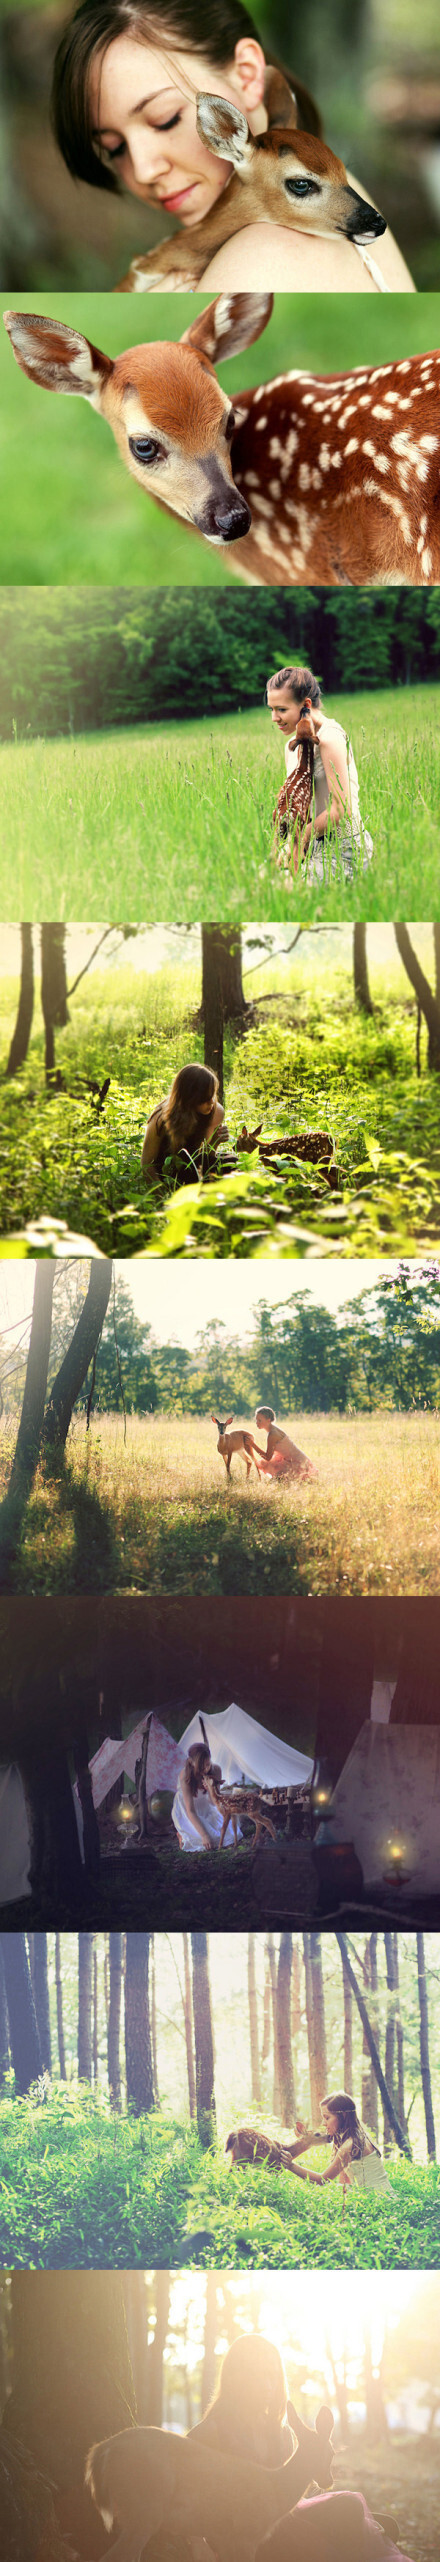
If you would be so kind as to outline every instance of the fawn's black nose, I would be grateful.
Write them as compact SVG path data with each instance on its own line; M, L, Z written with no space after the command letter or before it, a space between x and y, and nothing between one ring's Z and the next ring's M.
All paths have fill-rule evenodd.
M348 189L347 194L351 200L347 222L347 237L353 241L365 242L369 239L373 240L383 235L387 227L385 219L377 210L364 200L358 197L352 190Z
M234 488L226 490L220 501L212 497L195 520L198 527L208 539L226 542L234 541L247 533L251 524L251 514L246 502Z

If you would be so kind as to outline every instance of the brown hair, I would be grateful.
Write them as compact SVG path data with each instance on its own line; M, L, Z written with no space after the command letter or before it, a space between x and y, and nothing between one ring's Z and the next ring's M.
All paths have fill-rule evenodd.
M232 2342L224 2358L217 2390L209 2407L210 2412L215 2410L225 2427L231 2419L235 2431L242 2423L245 2427L250 2415L257 2424L259 2419L267 2416L272 2424L281 2423L285 2417L287 2396L285 2375L281 2357L275 2345L258 2334L251 2333Z
M321 691L319 682L310 669L302 666L289 666L276 671L268 678L266 688L266 701L269 689L277 691L288 685L294 701L301 701L309 696L313 708L318 708L321 701Z
M100 159L93 142L93 127L89 91L89 75L93 62L103 60L111 45L123 34L171 53L173 49L202 55L217 68L223 68L233 60L237 43L244 38L258 40L256 25L242 0L212 0L207 14L199 0L146 0L82 0L61 39L55 58L52 89L52 121L57 142L70 173L94 186L119 193L118 176ZM320 118L308 91L287 71L284 75L294 90L302 129L320 134Z
M333 2140L336 2151L349 2139L354 2141L358 2158L363 2156L371 2142L373 2151L380 2149L373 2142L358 2116L353 2099L342 2090L332 2094L326 2094L321 2103L321 2109L330 2108L337 2119L337 2131Z
M211 1758L209 1746L202 1744L195 1744L189 1747L184 1769L184 1774L189 1784L192 1796L195 1797L203 1786L203 1773L211 1767Z
M181 1148L199 1148L205 1140L209 1115L208 1105L213 1111L218 1094L218 1078L214 1071L198 1064L189 1063L176 1073L168 1096L161 1105L158 1117L158 1131L166 1132L171 1153L177 1154Z

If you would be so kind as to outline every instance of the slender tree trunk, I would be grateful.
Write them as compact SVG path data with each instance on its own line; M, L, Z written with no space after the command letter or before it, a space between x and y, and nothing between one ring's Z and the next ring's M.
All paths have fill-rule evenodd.
M385 1932L384 1937L386 1965L387 1995L386 2037L385 2042L385 2077L388 2087L396 2099L395 2084L395 2028L396 1990L394 1944L394 1934ZM384 2114L384 2152L388 2154L392 2150L391 2131L387 2117Z
M247 1954L249 2025L251 2076L251 2091L252 2101L258 2105L261 2101L261 2084L258 2029L258 2016L255 1963L255 1941L254 1934L251 1930L248 1935Z
M33 933L32 923L23 923L20 927L21 949L21 967L19 1001L15 1025L10 1047L6 1069L6 1077L13 1077L26 1060L32 1026L34 999Z
M98 2079L99 2028L98 2007L98 1955L95 1941L93 1952L93 2082L96 2090Z
M36 2014L41 2050L43 2068L51 2075L52 2066L48 1966L47 1934L38 1932L34 1938L34 1974L33 1983Z
M168 2270L156 2272L154 2292L155 2296L156 2318L154 2335L149 2357L149 2375L148 2424L159 2428L163 2425L163 2364L168 2328L170 2300L170 2275Z
M55 1042L54 1037L56 1028L65 1028L69 1021L65 957L65 926L57 923L42 924L41 933L41 997L45 1034L45 1056L46 1078L49 1082L55 1067Z
M352 1997L350 1985L343 1972L344 2027L344 2089L349 2096L353 2096L353 2030Z
M293 2064L291 2024L292 1933L282 1930L278 1962L277 1987L277 2021L280 2088L280 2111L283 2124L287 2127L293 2127L296 2115L296 2101Z
M358 921L354 924L353 939L354 994L356 1004L364 1014L371 1017L375 1014L371 997L368 972L367 951L367 929L366 924Z
M219 1098L223 1101L224 1084L223 1077L223 1040L224 1012L221 969L219 960L217 928L202 925L203 985L203 1003L204 1055L205 1065L213 1069L218 1078Z
M17 2095L24 2096L42 2072L42 2056L29 1965L25 1934L21 1932L1 1932L0 1939L9 2022L9 2038Z
M73 1753L75 1774L82 1819L84 1865L85 1877L96 1883L100 1873L100 1838L98 1821L93 1799L92 1780L89 1762L89 1750L87 1737L82 1736L73 1741Z
M79 2080L91 2083L92 2075L92 1976L93 1932L87 1931L78 1933L78 2070Z
M377 2131L377 2089L372 2064L370 2051L364 2027L362 2039L362 2117L374 2132L374 2112L376 2112L376 2133ZM375 1994L377 1991L377 1934L371 1934L365 1950L364 1969L364 1978L368 1994L373 1991L373 1978ZM377 2002L375 2002L375 2018L377 2018ZM377 2035L378 2049L379 2040Z
M6 1995L5 1976L2 1951L0 1945L0 2090L4 2088L6 2076L8 2072L10 2063L9 2030L8 2010Z
M420 2056L428 2157L430 2159L436 2159L436 2141L431 2082L429 2043L429 2021L424 1942L424 1932L417 1932L417 1954L420 2030Z
M61 1960L61 1947L60 1932L55 1933L55 1965L56 1987L57 2022L59 2065L60 2078L66 2081L66 2063L63 2014L63 1998Z
M263 2008L263 2034L262 2039L261 2062L262 2070L269 2058L271 2038L271 1987L269 1943L266 1939L265 1948L265 1962Z
M203 2363L201 2387L201 2416L205 2412L213 2397L215 2386L215 2358L217 2334L217 2287L218 2283L215 2272L208 2270L205 2280L206 2293L205 2298L205 2317Z
M402 923L395 923L394 930L398 949L409 979L413 986L426 1022L428 1031L428 1068L440 1072L440 1005L431 988L411 943L407 925Z
M125 2033L127 2100L138 2115L150 2112L154 2106L153 2071L149 1995L149 1956L150 1934L129 1931L126 1935L125 1996Z
M50 1391L44 1423L43 1446L61 1451L65 1446L74 1407L84 1382L101 1334L107 1309L112 1279L112 1265L110 1261L95 1259L91 1262L87 1293L73 1336ZM37 1267L37 1272L52 1268L42 1264Z
M408 2158L412 2158L411 2149L407 2132L400 2124L391 2094L388 2090L381 2064L377 2044L368 2015L366 2004L351 1963L344 1934L337 1930L335 1936L340 1949L343 1967L348 1976L362 2023L364 2027L375 2073L384 2106L393 2129L398 2147Z
M183 1932L184 1987L184 2023L190 2120L194 2122L196 2115L196 2086L194 2052L193 2017L188 1933Z
M327 2084L327 2065L324 1984L322 1962L322 1941L320 1933L310 1933L310 1952L313 2006L313 2027L316 2077L318 2097L319 2102L325 2091Z
M400 1990L399 1949L399 1936L396 1930L394 1937L394 1954L396 1993L396 2032L397 2054L397 2104L399 2117L402 2124L406 2122L404 2059L404 2033L401 2009Z
M378 1931L370 1934L369 1949L369 1964L373 2014L373 2023L379 2055L380 2055L379 2012L378 1948ZM370 2111L369 2122L372 2133L377 2139L379 2130L378 2089L375 2074L371 2070Z
M303 1945L305 1976L306 2014L310 2091L310 2100L312 2124L316 2126L319 2116L319 2094L317 2082L314 2031L313 2000L313 1990L310 1947L310 1934L303 1933Z
M21 1415L8 1488L0 1510L0 1589L7 1590L19 1543L25 1506L37 1467L42 1436L51 1335L54 1265L49 1259L36 1262L31 1330Z
M122 1932L109 1932L109 1997L107 2031L108 2075L111 2104L114 2111L119 2111L121 2106L120 2038L121 2022L122 1954Z
M197 2121L199 2138L203 2148L207 2149L214 2145L216 2112L214 2082L214 2053L211 2002L209 1976L207 1934L199 1931L191 1934L193 1982L193 1999L195 2042Z
M281 2105L280 2084L280 2074L278 2040L277 2000L276 1995L276 1958L272 1932L267 1934L267 1949L270 1983L272 2023L273 2043L273 2098L272 2103L274 2116L279 2118Z
M157 2014L156 1991L156 1939L153 1933L151 1939L151 2026L154 2098L156 2105L159 2101L158 2065L157 2046Z

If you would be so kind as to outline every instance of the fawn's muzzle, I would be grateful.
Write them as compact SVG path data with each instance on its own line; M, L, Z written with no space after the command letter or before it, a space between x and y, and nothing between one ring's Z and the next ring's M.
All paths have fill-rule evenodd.
M347 189L347 195L351 202L349 206L346 227L346 236L353 241L359 240L365 244L369 240L373 240L383 235L387 227L385 219L371 204L358 197L353 190Z
M193 520L206 538L224 542L235 541L247 533L251 525L251 513L246 502L235 488L227 488L219 499L212 495L201 512Z

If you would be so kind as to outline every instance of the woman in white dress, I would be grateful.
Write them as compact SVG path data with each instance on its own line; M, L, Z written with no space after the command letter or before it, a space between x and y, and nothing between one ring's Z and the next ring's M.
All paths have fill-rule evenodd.
M212 1766L209 1748L203 1744L195 1744L190 1746L180 1774L172 1808L172 1818L178 1835L180 1848L186 1852L206 1851L218 1846L223 1827L223 1820L220 1810L213 1804L206 1786L206 1777ZM233 1845L233 1832L230 1824L225 1837L226 1844Z
M292 2174L321 2187L336 2179L340 2181L344 2190L355 2187L383 2192L389 2190L389 2182L385 2165L378 2148L358 2117L353 2099L342 2090L326 2096L321 2103L322 2126L317 2130L308 2130L299 2123L298 2131L304 2138L302 2149L306 2150L318 2143L332 2143L332 2160L323 2172L298 2169L296 2161L291 2163Z
M368 872L374 844L360 813L358 776L352 745L342 724L324 712L319 682L309 667L293 666L276 671L267 681L266 698L272 721L285 740L286 775L294 777L299 764L301 751L296 734L306 703L313 733L311 814L298 832L298 823L290 825L288 814L277 822L277 859L280 867L300 872L310 881L324 882L329 872L333 878L340 872L349 883L359 871Z

